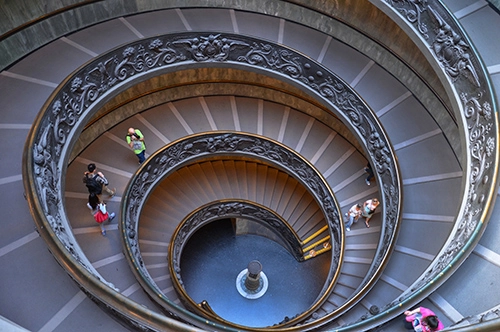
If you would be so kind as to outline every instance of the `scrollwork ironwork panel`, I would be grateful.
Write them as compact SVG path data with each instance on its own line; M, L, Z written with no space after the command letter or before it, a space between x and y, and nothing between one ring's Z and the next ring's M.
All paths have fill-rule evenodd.
M446 279L441 274L452 265L456 265L468 255L462 252L464 248L474 242L486 227L483 223L485 208L491 200L491 186L496 178L494 166L498 157L498 125L493 114L494 102L492 96L491 85L479 58L471 43L454 18L438 1L386 0L386 3L411 25L415 26L423 39L455 89L462 108L461 116L467 139L468 150L468 175L466 189L467 200L461 207L454 231L447 246L443 249L423 276L400 298L396 302L402 301L411 297L414 291L429 286L438 278Z
M340 260L343 250L340 215L338 205L327 183L316 169L298 154L277 142L259 136L235 132L215 132L192 135L172 143L155 152L134 175L129 184L129 188L122 203L122 220L120 225L126 244L126 253L133 268L139 272L139 281L157 295L154 299L159 303L168 307L172 303L164 298L152 279L143 263L139 243L138 233L140 213L145 200L160 182L181 167L209 158L213 159L217 156L235 158L240 157L253 158L280 168L303 184L316 200L328 225L332 248L332 254L329 273L319 296L327 296L333 288L341 267ZM194 227L207 215L225 213L231 209L234 214L237 207L240 214L251 207L238 202L239 205L220 203L214 211L214 206L202 210L203 214L197 214L197 218L190 218L173 240L175 244L173 250L179 250L189 234L189 230ZM269 224L279 228L286 227L281 223L276 223L276 218L270 218L263 215L264 209L257 210L252 205L252 212L261 214ZM177 262L173 262L173 271L180 282L180 266ZM288 239L294 250L299 250L292 239ZM180 252L176 252L171 258L175 260L179 258ZM312 308L319 306L322 302L318 302ZM146 279L147 283L142 283L140 279Z
M378 182L383 189L381 200L384 211L381 236L375 258L366 275L363 286L373 281L394 245L401 206L401 184L393 151L385 134L373 113L352 88L332 72L305 56L283 46L248 37L229 34L209 34L189 32L143 39L118 48L91 61L69 77L53 94L40 114L27 142L28 155L27 172L33 175L34 182L26 185L36 194L29 198L39 201L41 220L53 229L58 239L68 250L77 262L85 261L83 253L72 238L62 205L61 175L65 173L65 161L76 137L85 125L85 121L96 112L94 108L103 97L117 93L120 84L133 84L134 80L147 74L152 76L177 66L202 65L212 67L222 64L271 74L293 82L325 104L354 131L365 146L375 168ZM316 192L317 200L321 201L330 226L334 233L332 238L339 243L338 213L330 201L327 188L315 180L308 169L289 163L290 170L296 172L301 181ZM235 143L230 135L210 142L204 141L192 142L192 147L184 146L164 157L161 162L162 168L195 152L194 148L205 145L219 151L226 148L229 153L234 145L242 147L249 142L239 138ZM251 146L255 155L281 164L294 160L290 155L278 153L266 146L266 141ZM145 176L141 186L131 186L129 194L134 195L144 189L147 182L154 182L155 174L140 174ZM130 201L128 208L129 218L136 218L140 205L140 201ZM128 229L127 239L133 247L136 237L135 230ZM86 265L90 272L98 276L95 270ZM160 167L153 172L162 172Z
M252 220L267 227L280 237L283 241L288 251L299 261L303 261L303 253L300 239L291 227L279 215L267 208L259 205L252 202L240 200L226 200L209 203L195 211L184 219L179 225L170 242L169 257L170 270L174 272L180 285L183 285L181 274L180 261L183 249L188 239L199 229L203 226L216 220L228 218L242 218Z

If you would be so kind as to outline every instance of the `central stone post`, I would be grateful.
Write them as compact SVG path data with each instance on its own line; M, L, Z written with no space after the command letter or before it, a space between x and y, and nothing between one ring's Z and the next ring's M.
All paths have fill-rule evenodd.
M267 290L268 286L268 282L267 277L262 270L262 265L258 260L253 260L248 264L247 268L240 272L236 280L236 286L239 293L244 297L248 299L257 299L264 295Z
M260 284L260 274L262 270L262 265L259 261L255 260L249 263L247 269L247 276L245 282L245 286L248 290L253 291L257 290L259 288Z

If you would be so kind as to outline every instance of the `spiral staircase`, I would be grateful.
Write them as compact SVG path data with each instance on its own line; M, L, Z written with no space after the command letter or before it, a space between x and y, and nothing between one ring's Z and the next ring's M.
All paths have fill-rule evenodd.
M98 1L70 2L65 6L27 2L2 5L0 94L2 135L9 144L2 154L0 185L8 193L3 200L2 272L1 329L7 331L169 330L176 331L220 330L305 331L402 331L401 314L406 308L421 305L433 309L449 330L500 331L498 280L500 257L497 193L498 155L498 118L493 88L498 82L500 43L494 42L500 21L494 1L448 1L438 2L382 1L344 2L272 1L196 1L157 3ZM225 319L247 303L224 284L212 299L201 298L187 287L201 262L185 269L180 256L188 238L194 237L204 224L215 223L226 217L244 224L240 238L252 236L260 241L271 239L295 259L300 272L272 270L279 256L265 257L264 271L269 277L269 294L301 312L283 310L283 317L269 324L259 314L246 320ZM87 193L81 179L88 163L95 162L119 194L105 201L118 218L106 225L107 235L102 237L86 206ZM360 221L348 233L341 220L351 205L375 197L383 201L368 228ZM141 166L123 139L129 127L139 128L146 136L148 160ZM364 168L368 162L376 169L375 181L366 186ZM247 265L247 259L225 268L236 276ZM289 282L293 275L300 287L286 286L281 294L276 286ZM215 288L221 283L213 279L200 288ZM230 265L215 244L220 264ZM230 306L223 310L215 305L219 298Z

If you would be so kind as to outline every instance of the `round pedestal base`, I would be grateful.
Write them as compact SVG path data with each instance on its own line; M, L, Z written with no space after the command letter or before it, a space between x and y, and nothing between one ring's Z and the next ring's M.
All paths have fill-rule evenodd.
M264 272L260 272L259 287L254 290L250 290L246 288L245 283L247 276L248 269L245 269L238 274L236 281L236 287L239 293L244 297L248 299L257 299L263 296L267 290L268 286L268 281L267 277Z

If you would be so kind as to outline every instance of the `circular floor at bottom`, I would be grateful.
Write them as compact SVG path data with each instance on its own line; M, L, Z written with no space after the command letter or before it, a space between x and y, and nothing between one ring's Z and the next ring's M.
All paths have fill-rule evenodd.
M323 254L313 259L300 263L280 245L273 241L263 237L254 235L241 235L235 236L230 221L218 221L210 224L201 229L190 238L183 252L181 262L181 274L187 292L195 302L199 303L203 300L207 300L212 309L222 318L236 324L251 327L266 327L282 322L286 316L290 318L305 311L313 304L325 282L330 265L330 253ZM265 295L257 299L246 299L238 293L235 283L237 276L253 259L261 262L269 284Z

